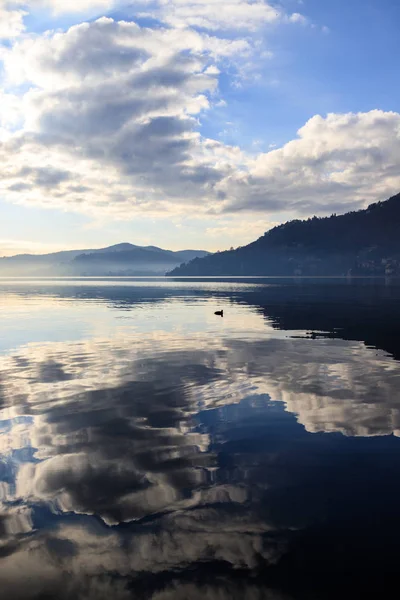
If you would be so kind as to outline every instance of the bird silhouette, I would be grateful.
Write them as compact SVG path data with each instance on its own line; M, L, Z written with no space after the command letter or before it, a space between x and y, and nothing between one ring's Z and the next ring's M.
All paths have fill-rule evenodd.
M217 311L214 313L215 315L223 317L224 316L224 312L222 309L221 311Z

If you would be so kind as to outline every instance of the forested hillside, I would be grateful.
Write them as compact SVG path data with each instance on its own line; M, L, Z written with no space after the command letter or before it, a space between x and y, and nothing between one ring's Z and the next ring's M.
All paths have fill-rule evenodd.
M169 275L177 276L258 275L274 276L313 275L319 276L348 275L400 275L400 193L386 201L370 205L367 209L323 218L314 217L306 220L294 220L274 228L252 243L246 246L196 259L171 271Z

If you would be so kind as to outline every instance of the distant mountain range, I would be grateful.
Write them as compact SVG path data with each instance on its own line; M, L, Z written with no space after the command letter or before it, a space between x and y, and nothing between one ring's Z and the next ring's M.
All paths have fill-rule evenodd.
M208 255L208 251L198 250L186 250L174 252L153 246L142 247L127 243L121 243L107 248L65 251L42 255L34 255L26 254L9 257L0 258L0 276L106 276L110 275L119 276L129 276L164 275L166 271L197 257L204 257Z
M201 258L197 257L188 263L172 270L168 275L174 276L313 276L382 275L394 276L400 274L400 193L386 201L370 205L367 209L324 218L313 217L306 220L293 220L270 230L257 240L249 245L228 251L220 252Z

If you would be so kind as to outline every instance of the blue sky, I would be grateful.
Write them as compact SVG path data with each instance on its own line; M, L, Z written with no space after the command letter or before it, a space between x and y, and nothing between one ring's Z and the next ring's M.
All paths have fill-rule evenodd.
M159 0L128 3L121 0L45 0L26 2L0 0L0 38L2 67L0 101L1 186L0 255L71 248L99 247L125 241L174 249L193 247L214 250L248 243L275 224L287 220L363 207L400 191L400 129L398 68L400 4L392 0L336 0L283 0L280 4L258 0Z

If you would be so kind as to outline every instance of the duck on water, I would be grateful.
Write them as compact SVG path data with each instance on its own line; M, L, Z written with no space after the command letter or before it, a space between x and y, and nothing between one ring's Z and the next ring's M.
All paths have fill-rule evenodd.
M224 315L224 311L222 310L218 311L217 311L214 313L215 315L223 317Z

